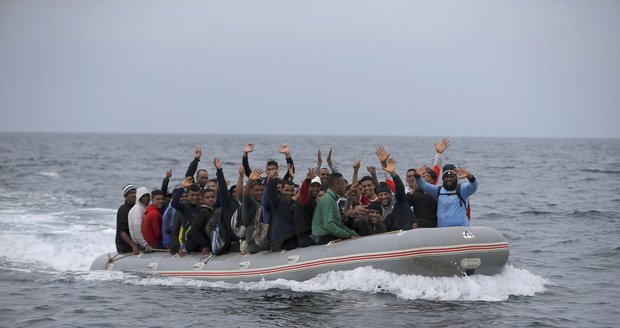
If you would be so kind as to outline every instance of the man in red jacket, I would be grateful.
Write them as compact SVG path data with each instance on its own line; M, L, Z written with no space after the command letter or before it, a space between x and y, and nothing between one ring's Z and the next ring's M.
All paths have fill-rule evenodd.
M143 236L149 245L154 249L163 249L162 240L162 213L164 202L164 196L162 190L154 190L151 194L151 204L146 209L142 229Z

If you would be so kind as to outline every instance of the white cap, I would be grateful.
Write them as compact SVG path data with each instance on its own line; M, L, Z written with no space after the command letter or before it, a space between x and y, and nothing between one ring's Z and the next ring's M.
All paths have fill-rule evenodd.
M311 180L311 184L314 183L322 184L321 181L320 177L318 176L317 176Z

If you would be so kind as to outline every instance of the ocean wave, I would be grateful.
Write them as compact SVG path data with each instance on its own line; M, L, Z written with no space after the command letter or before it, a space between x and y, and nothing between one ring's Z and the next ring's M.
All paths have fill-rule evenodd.
M593 173L609 174L614 175L620 175L620 170L613 170L595 169L583 169L584 172Z
M504 301L516 296L531 296L545 292L545 286L553 284L548 280L525 270L508 265L501 274L490 276L477 275L462 277L427 277L415 275L400 275L368 267L362 267L347 271L330 272L322 274L303 282L280 279L272 281L265 281L246 283L242 282L237 284L165 277L144 277L125 273L102 271L95 271L75 277L80 280L91 281L104 281L117 280L125 284L139 286L158 286L188 288L216 288L228 290L261 291L272 289L281 289L296 292L314 292L353 291L367 293L379 293L390 294L402 299L411 300L456 301Z
M54 171L51 171L47 172L38 172L38 175L54 178L60 178L60 174L58 172Z

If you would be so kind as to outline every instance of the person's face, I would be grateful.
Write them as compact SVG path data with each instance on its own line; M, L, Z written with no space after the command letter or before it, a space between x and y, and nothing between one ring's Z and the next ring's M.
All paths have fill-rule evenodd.
M329 170L326 168L321 168L320 171L319 175L322 182L322 183L326 183L329 175Z
M282 188L282 194L288 199L292 199L295 195L295 187L294 185L284 184Z
M208 172L206 171L200 171L198 174L197 181L196 181L201 187L205 187L203 186L207 185L209 179L208 176Z
M443 181L443 185L448 188L452 188L452 187L456 186L457 182L457 177L455 173L451 171L447 171L443 176L442 181Z
M383 206L388 206L390 203L392 198L392 194L388 192L380 192L378 195L379 200Z
M375 194L374 189L374 185L371 180L367 180L363 182L362 181L361 188L362 192L365 196L370 197L374 197Z
M282 183L278 183L276 186L277 190L281 192L282 192L282 188L283 184Z
M152 204L156 207L161 210L163 207L165 200L164 196L162 195L157 195L152 198Z
M324 190L320 190L316 197L317 203L324 194L325 196L325 192Z
M414 171L410 171L406 173L406 179L408 186L412 188L413 190L413 186L415 182Z
M335 185L330 187L332 188L332 189L337 195L341 196L344 196L346 192L346 181L344 180L345 179L341 177L337 179Z
M251 191L251 195L255 200L259 201L261 200L264 188L264 186L262 185L257 185L253 186Z
M150 194L146 194L144 195L140 198L140 202L144 205L147 206L150 202Z
M187 194L185 193L183 193L180 198L180 203L185 204L188 200Z
M432 184L434 183L434 179L432 177L430 173L426 172L425 174L424 172L423 178L426 183Z
M266 171L265 169L266 175L269 177L273 175L271 174L275 174L275 172L273 172L278 170L278 166L274 165L269 165L267 166L266 167Z
M200 201L201 196L199 191L190 191L186 193L188 202L193 205L197 205L199 204L201 200Z
M126 201L130 204L135 204L136 200L136 190L134 189L130 191L129 191L126 196Z
M207 187L208 189L217 190L217 183L214 181L208 181L207 183Z
M377 224L378 223L381 216L381 213L378 211L373 209L369 209L371 210L368 210L368 217L373 224Z
M202 202L203 204L212 207L214 207L216 200L215 193L213 192L207 192L203 194Z
M318 194L321 189L321 185L317 183L312 183L309 188L309 190L311 194L312 197L317 197Z

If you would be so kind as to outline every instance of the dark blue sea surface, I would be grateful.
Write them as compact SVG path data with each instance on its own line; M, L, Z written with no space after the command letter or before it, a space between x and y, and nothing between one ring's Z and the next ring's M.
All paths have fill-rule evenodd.
M436 327L617 327L620 320L617 298L620 286L620 140L584 139L536 139L452 138L444 160L469 169L479 180L479 190L471 197L473 225L490 226L503 233L510 245L509 264L501 275L442 278L399 276L368 267L322 275L307 282L283 281L234 284L135 275L117 272L88 271L94 257L114 250L115 214L122 201L121 188L126 182L157 189L167 169L173 168L172 184L179 183L193 157L194 145L201 145L204 153L199 166L214 176L212 157L221 157L226 178L235 181L244 145L255 141L257 149L249 155L252 167L263 167L267 159L285 160L278 152L279 144L289 144L297 169L296 182L301 182L306 168L314 166L319 146L325 156L331 144L334 148L333 158L345 177L351 177L353 160L361 159L363 168L369 165L380 166L374 154L375 146L384 145L397 162L397 170L403 177L407 168L432 163L436 138L406 137L255 136L216 135L46 134L0 133L0 246L4 251L0 258L0 327L179 327L190 326L271 327L431 326Z

